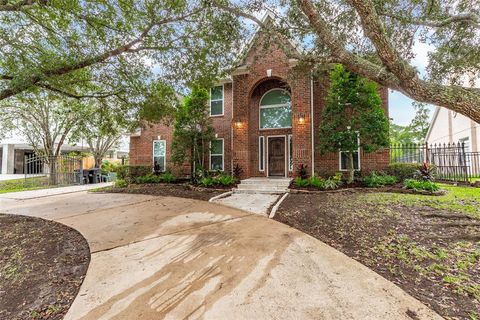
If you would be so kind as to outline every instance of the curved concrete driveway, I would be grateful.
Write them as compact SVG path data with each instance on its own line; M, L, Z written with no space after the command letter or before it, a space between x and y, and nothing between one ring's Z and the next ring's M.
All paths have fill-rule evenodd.
M78 229L86 238L91 246L92 259L84 284L65 319L72 319L307 319L441 319L438 315L393 284L357 262L317 240L287 226L260 216L210 203L178 198L115 194L91 194L81 192L27 200L0 200L0 211L38 216L55 220Z

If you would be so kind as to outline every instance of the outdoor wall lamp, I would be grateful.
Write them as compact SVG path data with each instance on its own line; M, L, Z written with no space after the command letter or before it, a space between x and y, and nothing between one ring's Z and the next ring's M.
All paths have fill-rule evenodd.
M157 138L157 140L161 140L161 135L158 135Z
M298 124L302 125L305 124L305 115L302 113L301 112L298 116Z
M234 124L234 125L237 129L241 129L243 127L243 123L240 121L236 121Z

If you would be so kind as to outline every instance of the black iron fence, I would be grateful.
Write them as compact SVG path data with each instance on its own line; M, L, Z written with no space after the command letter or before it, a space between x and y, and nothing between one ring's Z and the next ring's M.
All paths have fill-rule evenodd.
M390 148L390 163L428 163L436 167L436 176L439 180L468 182L470 179L480 178L480 152L470 152L464 143L457 143L433 144L406 144L392 145Z
M73 185L82 183L82 159L79 157L75 157L63 155L55 157L42 156L33 154L25 156L24 163L25 184L34 187L40 186L63 185Z

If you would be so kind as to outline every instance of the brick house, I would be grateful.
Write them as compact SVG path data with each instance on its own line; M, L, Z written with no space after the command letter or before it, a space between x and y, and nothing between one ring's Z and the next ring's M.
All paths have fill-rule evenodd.
M210 169L230 172L237 163L243 169L243 177L290 177L295 175L295 170L299 164L306 164L310 175L313 167L315 173L329 175L346 169L346 158L341 151L335 154L321 154L316 147L319 136L318 130L328 88L328 74L318 75L297 66L297 61L288 58L284 50L287 45L289 50L300 50L297 45L290 43L282 46L268 40L264 34L257 32L241 56L240 62L228 78L223 80L210 90L211 95L210 108L212 120L217 138L212 144L210 156L207 162ZM182 168L174 167L170 160L170 148L172 144L172 128L161 124L156 124L131 136L130 147L130 163L135 165L156 163L162 170L189 173L188 166ZM384 169L389 163L389 154L386 150L370 154L364 154L359 151L355 158L355 167L364 172ZM379 88L385 112L388 118L388 88Z

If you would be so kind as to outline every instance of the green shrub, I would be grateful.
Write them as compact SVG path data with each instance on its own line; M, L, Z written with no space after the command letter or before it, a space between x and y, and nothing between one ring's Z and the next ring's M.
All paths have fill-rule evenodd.
M160 176L151 174L147 174L149 175L142 176L135 178L135 182L139 184L155 183L159 183L163 181L162 180Z
M310 176L309 182L308 180L310 186L320 189L325 189L325 179L322 178L317 176L312 176L311 178Z
M126 180L122 179L117 179L115 183L115 187L122 188L126 188L128 186L128 182Z
M337 179L339 178L335 176L331 177L330 177L324 181L324 188L327 189L333 190L339 188L341 184L341 179Z
M129 166L131 165L121 165L116 168L117 174L117 178L120 179L126 180L128 183L137 182L137 178L147 176L152 174L152 168L151 166L141 165ZM142 182L145 183L149 183L147 182Z
M420 166L419 164L411 163L391 163L385 172L389 175L395 176L398 180L399 181L404 181L405 179L409 179L414 178L416 172L419 170Z
M211 177L204 177L199 180L199 185L206 187L209 187L215 185L215 182L213 178Z
M398 181L396 177L394 176L382 174L378 174L374 171L372 171L370 175L365 177L364 177L363 181L367 187L375 188L382 187L386 185L390 185L394 184Z
M215 178L214 180L216 180L217 184L224 186L228 186L233 185L236 183L236 179L234 176L223 174L225 175L221 175Z
M121 165L117 167L117 179L124 180L128 179L127 178L128 172L128 166L125 165Z
M159 176L161 181L162 182L167 183L171 183L175 181L176 179L176 177L170 172L165 172Z
M404 184L407 189L418 190L423 190L427 191L434 192L439 190L439 186L435 183L427 180L423 181L412 179L408 179L404 181Z
M299 187L307 187L311 184L310 183L309 179L304 179L300 177L296 177L294 181L294 184Z

